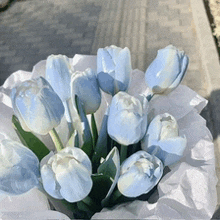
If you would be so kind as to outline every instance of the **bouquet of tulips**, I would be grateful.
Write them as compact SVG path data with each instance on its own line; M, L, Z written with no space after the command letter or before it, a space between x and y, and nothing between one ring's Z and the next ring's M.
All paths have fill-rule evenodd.
M144 77L145 81L140 86L144 92L133 91L133 80L130 51L127 47L123 49L115 46L111 46L99 49L97 55L97 69L87 68L80 71L74 69L70 63L70 59L63 55L51 55L47 58L45 72L40 76L32 78L16 84L13 88L10 95L14 113L12 120L14 128L21 142L8 139L2 140L0 144L1 167L0 178L0 191L6 195L20 195L37 186L48 198L52 206L58 211L63 206L70 218L89 218L104 207L110 207L125 202L132 201L136 199L147 200L152 193L163 176L164 168L177 163L181 158L187 145L187 137L179 135L177 120L170 113L156 114L155 109L150 109L149 104L160 96L165 96L178 87L186 72L188 64L188 55L171 45L163 49L159 50L157 56L147 69ZM45 146L42 136L48 138L48 133L54 143L49 146Z

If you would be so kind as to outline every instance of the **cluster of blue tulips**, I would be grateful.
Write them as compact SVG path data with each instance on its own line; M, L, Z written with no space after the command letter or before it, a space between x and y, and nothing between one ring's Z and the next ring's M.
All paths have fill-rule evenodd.
M67 57L63 55L52 55L47 58L45 78L41 76L19 83L12 89L11 98L14 114L12 121L21 142L19 143L12 140L3 140L0 144L0 189L3 195L19 195L28 191L36 186L54 201L65 201L64 205L71 205L72 212L83 212L90 216L96 211L106 206L117 204L121 198L135 198L147 193L157 185L163 174L164 167L169 166L179 161L182 156L187 144L186 138L179 136L178 124L175 118L167 113L150 118L148 112L150 100L159 95L166 95L175 89L181 82L186 72L188 64L188 58L185 53L170 45L163 49L159 50L157 56L145 72L145 81L149 92L132 96L127 92L131 82L132 69L130 52L128 48L123 49L115 46L111 46L99 49L97 55L97 69L88 68L83 71L74 71ZM95 115L101 104L106 92L113 98L107 107L99 131L96 124ZM36 136L48 134L52 137L55 148L50 151ZM68 128L65 132L69 142L64 144L57 131L58 127L63 120Z

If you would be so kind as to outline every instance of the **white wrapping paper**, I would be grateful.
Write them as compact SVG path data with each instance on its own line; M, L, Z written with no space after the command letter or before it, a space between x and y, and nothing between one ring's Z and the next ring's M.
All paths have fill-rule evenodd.
M207 127L205 121L199 114L208 102L203 98L187 87L181 85L168 95L154 97L150 103L150 117L167 112L171 114L177 119L180 130L180 135L185 135L188 142L183 158L177 163L170 167L170 171L163 177L158 186L158 191L156 191L149 201L137 201L121 204L110 209L104 208L101 212L94 215L92 219L194 219L210 219L214 212L217 202L217 194L216 189L217 179L215 171L215 163L214 146L212 142L212 137ZM10 99L10 92L13 86L18 82L33 78L40 75L44 77L46 61L41 61L34 67L32 72L18 71L12 74L0 88L0 140L7 138L19 141L11 123L11 119L13 112ZM0 216L4 219L20 219L16 216L25 216L25 214L31 219L36 219L29 216L38 216L36 213L40 214L38 219L52 211L47 211L49 207L46 197L36 189L34 189L23 195L14 197L5 197L0 203ZM89 67L96 69L96 56L75 55L74 59L70 59L74 71L78 70L82 71ZM145 92L147 88L144 82L144 73L138 70L134 70L130 87L128 93L132 95L140 94ZM107 105L111 102L111 97L103 94L102 104L95 115L99 129ZM66 134L67 126L65 118L57 129L63 142L66 143L67 139ZM40 137L45 144L51 149L53 149L53 144L48 136ZM64 219L61 214L57 212L52 214L58 216L53 219ZM30 209L30 204L34 204L34 209Z

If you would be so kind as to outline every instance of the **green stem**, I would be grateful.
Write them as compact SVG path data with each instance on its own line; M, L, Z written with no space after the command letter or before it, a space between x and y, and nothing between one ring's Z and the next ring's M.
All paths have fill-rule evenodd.
M121 145L120 154L120 161L122 165L122 162L126 159L127 155L127 146L125 145Z
M83 202L91 208L92 208L93 211L98 210L100 207L88 196L82 200L81 201Z
M111 202L110 200L111 204L114 204L122 195L118 189L112 194L111 198Z
M53 128L49 133L54 143L57 150L57 152L63 149L64 148L59 136L58 135L55 129Z

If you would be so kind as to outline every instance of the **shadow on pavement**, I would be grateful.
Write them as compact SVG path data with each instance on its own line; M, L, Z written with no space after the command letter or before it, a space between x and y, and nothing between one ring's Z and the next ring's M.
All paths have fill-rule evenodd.
M202 116L206 119L207 123L207 127L208 127L213 137L214 142L220 134L220 90L214 90L209 97L206 97L207 100L208 98L208 104L205 108L201 113L201 117ZM216 219L220 219L220 207L218 207L214 214L212 218L212 220ZM218 154L218 149L216 149L215 150ZM216 156L217 158L217 155Z

